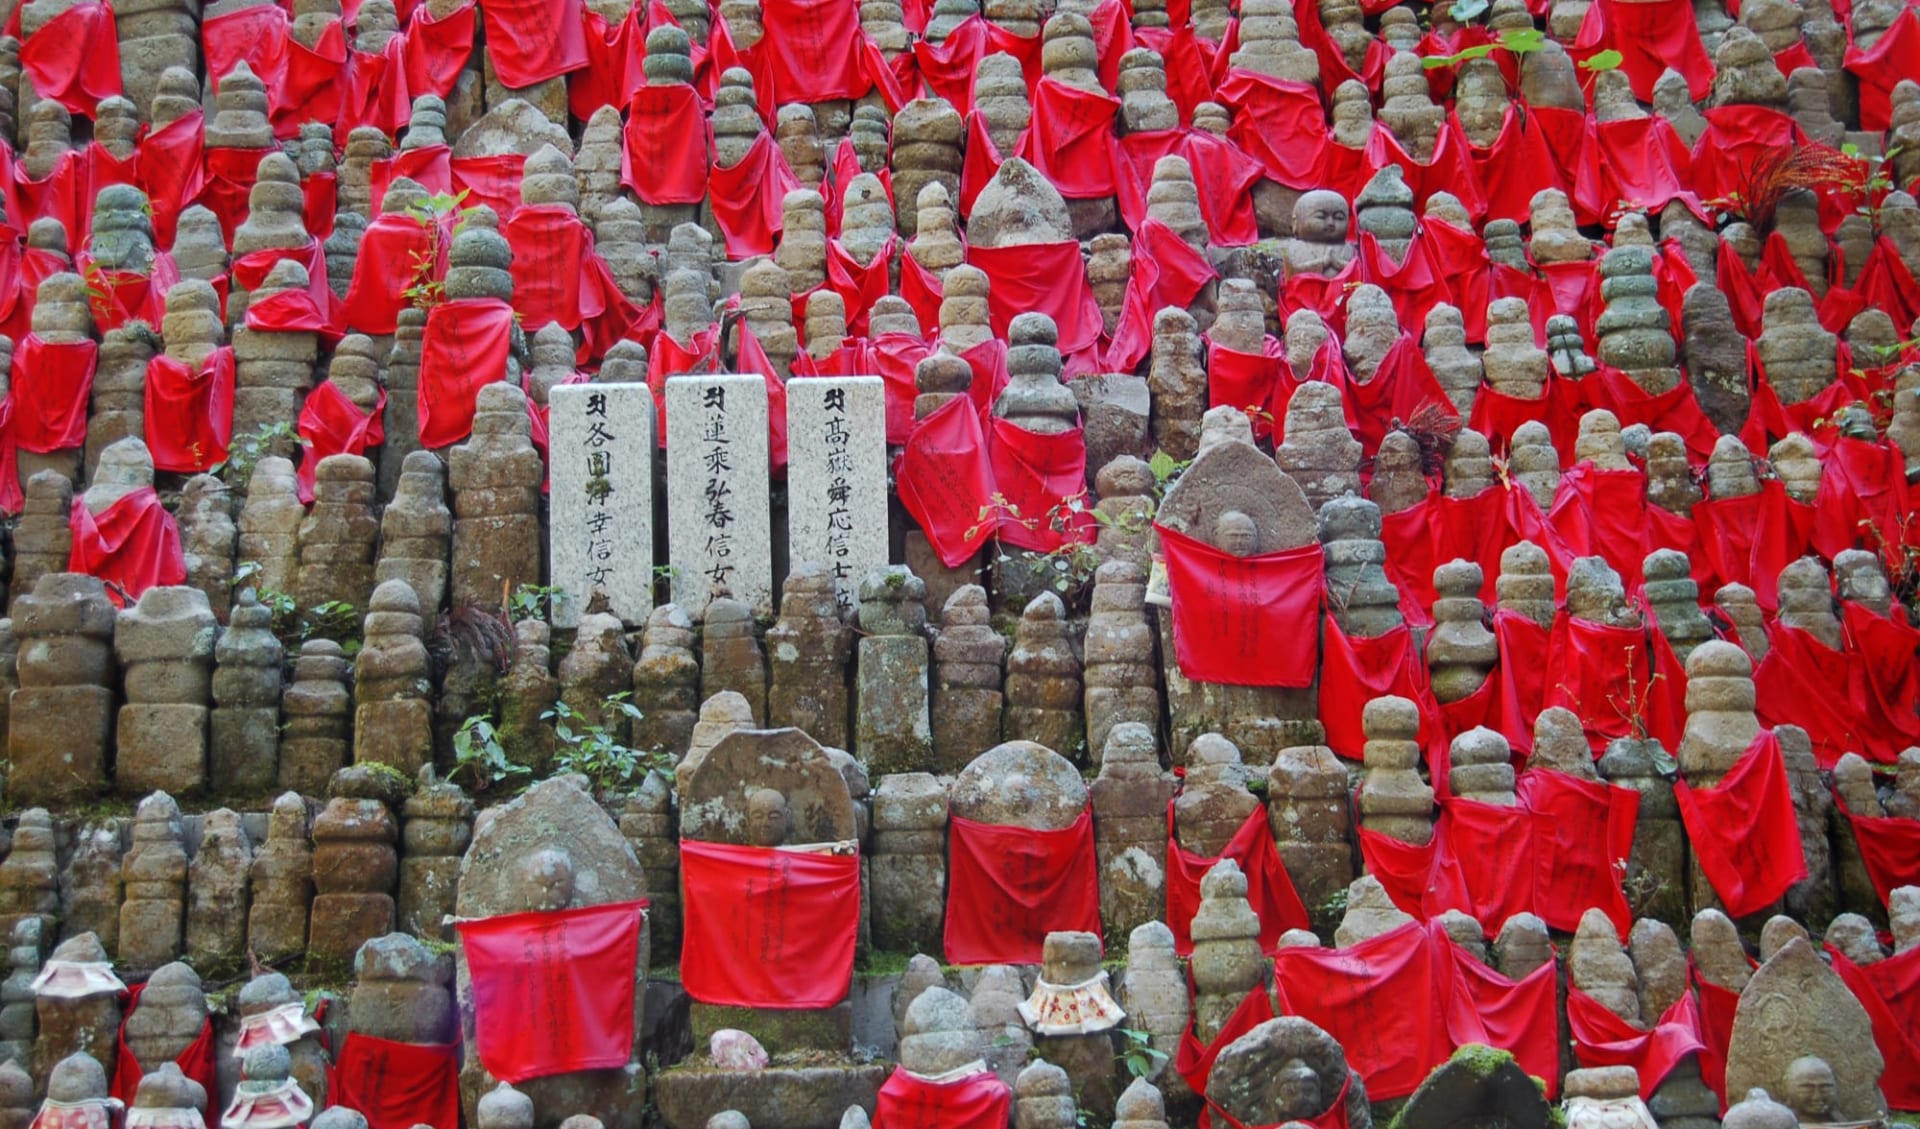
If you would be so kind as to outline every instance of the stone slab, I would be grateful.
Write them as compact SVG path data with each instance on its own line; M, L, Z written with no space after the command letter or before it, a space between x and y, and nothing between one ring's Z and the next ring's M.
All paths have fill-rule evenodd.
M668 378L666 392L668 534L672 600L691 617L701 618L716 586L724 584L733 598L758 611L772 609L772 575L767 392L762 375L692 374Z
M576 627L594 591L605 593L612 612L631 628L643 624L653 607L653 509L655 430L653 396L645 383L558 385L550 390L550 584L557 590L552 603L553 626L564 629Z
M868 573L889 563L884 382L877 376L798 378L787 385L789 560L795 564L812 561L827 566L835 576L837 597L843 611L854 607L858 585Z

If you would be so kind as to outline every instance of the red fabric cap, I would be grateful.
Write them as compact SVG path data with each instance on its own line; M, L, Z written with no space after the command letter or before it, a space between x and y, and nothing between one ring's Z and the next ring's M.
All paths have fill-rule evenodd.
M1175 654L1183 676L1198 682L1303 688L1312 684L1320 658L1317 643L1324 559L1318 544L1239 558L1158 523L1171 593ZM1294 639L1294 644L1277 652L1270 644L1273 639Z
M631 1059L634 1030L634 997L640 924L646 902L641 900L545 912L516 913L455 924L470 971L478 1056L488 1073L510 1084L564 1072L619 1068ZM689 899L689 917L711 904Z
M944 940L945 957L952 964L1038 964L1046 934L1057 931L1101 932L1091 807L1066 829L1047 831L981 823L956 815L950 816L950 857Z
M714 1005L792 1009L831 1007L845 999L850 983L858 930L861 862L857 856L762 848L685 840L681 842L681 882L685 898L681 973L684 987L695 1000Z
M117 1050L109 1095L130 1106L146 1071L126 1041L127 1021L138 1008L146 983L131 986L116 1040ZM207 1018L193 1041L172 1060L186 1077L198 1083L211 1095L218 1093L215 1057L215 1040L211 1018Z
M1808 876L1797 820L1783 760L1774 731L1764 729L1720 783L1712 788L1694 789L1682 779L1675 782L1675 792L1692 847L1701 868L1731 916L1741 917L1758 912L1784 895L1787 889Z
M878 1093L873 1122L874 1129L1004 1129L1008 1123L1012 1090L991 1071L983 1071L945 1082L933 1082L896 1067Z
M948 568L958 567L982 546L994 532L994 523L981 511L992 502L994 477L977 411L969 398L962 396L949 401L915 425L899 461L895 483L902 504L927 537L935 553Z
M150 587L182 584L187 577L180 534L172 516L165 511L154 488L146 487L123 496L97 515L78 496L73 501L68 522L73 541L67 570L101 578L117 607L131 606Z
M459 1080L460 1042L441 1045L400 1043L349 1031L344 1040L329 1085L329 1104L355 1110L367 1118L370 1129L412 1129L414 1125L452 1126L458 1123L460 1105Z
M92 118L99 100L122 94L120 55L112 6L103 2L82 2L59 13L37 31L24 37L19 47L19 65L24 76L32 81L34 92L42 98L58 102L72 113ZM20 18L16 9L14 22Z
M143 394L145 438L157 471L187 474L202 473L227 460L232 431L235 370L232 348L224 345L210 354L196 370L163 353L149 360Z
M1174 833L1175 809L1171 800L1168 809L1167 888L1166 921L1174 934L1176 952L1184 956L1192 954L1191 922L1201 903L1200 884L1206 873L1221 859L1233 859L1247 877L1248 900L1260 922L1260 950L1273 953L1281 936L1289 929L1310 929L1311 922L1276 848L1264 806L1256 806L1217 857L1205 857L1183 848Z
M488 0L481 11L488 57L501 85L511 89L523 88L586 67L588 60L580 0Z
M684 83L659 86L643 86L633 92L623 136L622 181L647 205L695 204L705 199L708 173L708 156L705 141L705 121L696 92Z
M463 441L471 432L476 399L482 385L504 379L514 317L513 307L496 299L455 299L431 308L424 329L418 383L418 416L420 445L431 450Z

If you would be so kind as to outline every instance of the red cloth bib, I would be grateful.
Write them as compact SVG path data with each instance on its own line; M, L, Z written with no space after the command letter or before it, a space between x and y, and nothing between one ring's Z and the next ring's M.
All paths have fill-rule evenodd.
M981 823L956 815L950 816L950 857L944 940L945 957L952 964L1039 963L1046 934L1057 931L1101 932L1091 807L1066 829L1048 831Z
M1765 729L1716 788L1695 790L1683 780L1675 781L1675 793L1692 848L1701 868L1733 918L1758 912L1784 895L1789 887L1808 877L1798 825L1784 764L1774 732Z
M1257 163L1266 176L1282 185L1303 190L1320 186L1325 147L1331 142L1319 96L1311 84L1289 82L1230 66L1216 93L1217 100L1234 112L1228 138Z
M1344 948L1282 948L1275 955L1275 980L1283 1014L1298 1015L1312 1022L1340 1041L1351 1067L1362 1074L1371 1100L1388 1100L1411 1094L1432 1070L1453 1053L1446 1020L1450 1000L1452 949L1434 944L1426 925L1409 923L1387 933Z
M763 132L754 141L747 155L736 166L711 165L707 183L711 208L725 238L727 258L735 260L771 253L783 224L781 202L787 193L801 186L769 133Z
M1185 308L1195 300L1207 283L1219 277L1204 253L1187 243L1162 221L1148 217L1140 227L1133 250L1133 258L1121 314L1106 356L1107 370L1131 373L1152 349L1152 321L1159 310L1169 306Z
M1852 657L1846 651L1829 648L1808 631L1775 621L1767 626L1769 645L1767 656L1755 665L1756 712L1763 726L1793 724L1806 730L1812 742L1815 759L1822 768L1829 769L1847 752L1873 753L1871 738L1877 721Z
M968 247L966 261L988 275L990 286L988 298L991 322L996 337L1006 338L1013 317L1026 312L1041 312L1053 318L1058 334L1058 348L1064 357L1096 345L1104 327L1100 310L1085 273L1078 242L1069 240L1057 243L1021 245L1001 248Z
M338 454L363 455L384 441L383 411L386 401L386 391L382 389L373 411L363 412L330 381L322 381L308 394L299 416L296 431L305 450L297 474L298 490L302 503L311 504L313 498L317 465L326 458Z
M143 983L131 986L117 1037L117 1049L110 1096L130 1107L145 1072L126 1040L127 1020L139 1006L140 999L147 985ZM211 1018L207 1018L193 1042L172 1060L186 1077L200 1084L210 1096L218 1093L215 1059L215 1041Z
M1639 1079L1641 1098L1649 1098L1679 1062L1706 1049L1700 1035L1697 1009L1691 996L1686 994L1663 1014L1651 1032L1634 1027L1576 987L1567 986L1566 1013L1571 1033L1575 1060L1583 1068L1623 1065L1634 1067Z
M1390 695L1408 698L1421 708L1423 726L1432 720L1438 704L1433 702L1425 659L1413 646L1412 631L1404 623L1377 637L1349 637L1334 616L1324 619L1323 652L1318 691L1318 713L1325 729L1326 745L1339 755L1351 760L1360 760L1366 739L1361 725L1364 708L1374 698Z
M631 1059L634 1030L633 1002L641 918L647 903L643 900L544 912L518 913L456 923L471 978L477 1048L481 1063L492 1076L510 1083L575 1071L619 1068Z
M1209 858L1183 848L1174 833L1175 809L1170 800L1168 809L1167 888L1166 920L1174 935L1176 952L1183 956L1192 954L1190 924L1201 903L1200 884L1206 873L1221 859L1233 859L1247 877L1248 899L1260 921L1260 944L1263 952L1275 952L1280 936L1290 928L1310 929L1310 920L1276 848L1264 806L1256 806L1218 856Z
M588 66L581 0L487 0L481 7L487 53L501 84L512 89L523 88Z
M477 396L482 385L504 379L515 311L509 305L496 299L455 299L431 308L425 324L418 381L419 440L424 448L439 448L460 442L470 435Z
M148 486L124 496L97 515L89 510L81 497L74 497L69 518L72 543L67 571L95 576L107 584L108 593L118 607L130 606L150 587L182 584L187 577L180 534L172 516L165 511L155 490Z
M1836 795L1836 802L1852 827L1868 874L1883 905L1889 904L1892 891L1903 886L1920 886L1920 820L1881 816L1866 816L1851 812Z
M50 345L31 332L18 345L13 355L10 398L13 404L11 439L18 448L41 454L80 447L85 443L87 414L98 358L98 343L90 341Z
M706 1004L781 1009L826 1008L847 998L858 931L861 863L857 856L750 847L682 839L681 868L684 914L681 974L689 996Z
M149 359L143 396L145 437L157 471L190 474L206 472L227 459L233 424L234 362L231 346L222 346L209 355L195 371L164 353Z
M1095 531L1089 507L1075 513L1069 503L1086 498L1086 446L1080 428L1056 434L1038 434L997 416L990 420L989 456L995 491L1008 509L1000 517L997 536L1004 544L1046 553L1064 544L1090 542Z
M528 334L552 322L570 331L579 327L583 320L604 311L604 300L587 277L588 260L595 258L592 237L585 224L572 210L560 205L526 205L517 210L511 220L501 224L502 234L513 248L514 305Z
M1064 199L1095 199L1116 194L1114 122L1120 107L1119 99L1043 77L1033 91L1031 121L1017 152L1053 184Z
M683 83L659 86L642 86L633 93L623 137L622 181L647 205L697 204L706 198L708 159L704 133L705 123L697 94Z
M961 395L916 423L900 458L896 475L896 487L902 504L928 538L931 548L948 568L958 567L985 543L996 529L990 513L982 513L994 494L994 476L977 410L969 398Z
M1318 664L1317 622L1319 618L1324 557L1318 544L1247 557L1235 557L1208 544L1155 523L1162 542L1171 595L1176 658L1183 675L1195 681L1258 686L1304 687L1312 684ZM1276 648L1274 640L1289 641Z
M983 1071L945 1082L934 1082L896 1067L878 1093L873 1121L874 1129L1006 1129L1012 1097L1010 1088L991 1071Z
M363 236L352 279L343 305L346 328L371 335L388 335L395 331L398 315L412 300L405 292L421 281L420 268L431 254L428 278L436 280L445 277L447 251L451 241L451 221L444 223L437 244L433 237L433 228L412 215L388 213L373 218Z
M39 96L59 103L72 113L92 118L99 100L122 94L120 58L114 14L111 4L96 1L79 3L59 13L37 31L24 37L19 47L19 66ZM19 14L16 8L12 21L17 35Z
M1876 1044L1886 1065L1880 1081L1888 1105L1896 1109L1920 1108L1920 949L1912 949L1876 963L1857 965L1829 945L1826 952L1833 967L1869 1014Z
M206 173L203 157L204 112L196 110L169 124L150 131L139 142L135 160L136 180L147 194L152 211L156 246L171 247L175 240L179 213L199 195L204 185Z
M355 1110L367 1118L370 1129L412 1129L414 1125L457 1126L460 1107L459 1082L460 1042L442 1045L401 1043L350 1032L344 1039L329 1085L330 1104Z

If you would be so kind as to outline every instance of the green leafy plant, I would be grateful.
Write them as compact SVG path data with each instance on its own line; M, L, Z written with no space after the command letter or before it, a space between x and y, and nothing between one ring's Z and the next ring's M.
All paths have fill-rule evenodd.
M1129 1028L1121 1028L1117 1031L1121 1038L1121 1051L1116 1057L1130 1077L1151 1079L1157 1075L1169 1058L1167 1054L1151 1046L1151 1037L1147 1032Z
M1607 49L1596 53L1579 64L1581 68L1594 73L1620 68L1624 60L1622 52L1612 49Z
M465 220L453 224L451 234L443 221L459 212L469 192L464 189L457 194L436 193L408 206L404 213L420 224L427 234L427 246L410 253L411 283L401 292L416 308L429 309L445 301L444 273L440 265L452 234L457 234Z
M1192 460L1178 461L1163 450L1157 448L1147 464L1154 475L1156 496L1163 500L1168 491L1191 464Z
M599 791L615 790L637 786L655 764L656 757L630 747L615 737L606 724L594 722L564 701L556 701L551 708L541 714L541 720L551 722L557 741L551 765L556 774L578 774L586 776ZM621 715L630 720L640 720L645 715L629 701L630 691L605 697L600 708L600 716Z
M1517 28L1500 31L1494 42L1473 45L1451 55L1424 57L1422 61L1425 68L1431 70L1456 65L1467 60L1489 56L1496 51L1503 50L1515 54L1524 54L1539 50L1545 45L1545 32L1536 28Z
M508 601L508 617L515 622L527 619L545 620L549 617L553 601L557 598L564 596L564 590L557 586L543 586L523 583L512 592Z
M229 444L228 459L213 466L211 473L220 478L229 488L246 486L258 461L283 443L295 439L293 424L283 420L269 425L264 425L249 434L233 437Z
M462 784L473 792L483 792L514 779L531 775L530 767L512 762L502 747L492 720L484 715L466 718L452 740L456 763L449 775L450 780Z

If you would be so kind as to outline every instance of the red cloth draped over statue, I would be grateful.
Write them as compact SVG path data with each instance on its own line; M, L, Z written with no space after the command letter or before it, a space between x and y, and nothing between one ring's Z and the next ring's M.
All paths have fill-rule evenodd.
M367 1118L370 1129L412 1129L414 1125L452 1126L458 1123L460 1104L459 1079L460 1042L441 1045L401 1043L350 1032L346 1035L330 1078L329 1104L355 1110Z
M1326 147L1331 143L1319 95L1311 84L1290 82L1230 66L1216 91L1216 99L1234 113L1227 138L1261 167L1267 177L1282 185L1303 190L1320 186Z
M1906 1110L1920 1108L1920 948L1910 949L1878 962L1858 966L1830 945L1825 950L1834 969L1868 1013L1876 1045L1886 1065L1881 1077L1882 1094L1891 1108Z
M1058 335L1058 348L1064 357L1096 345L1104 328L1100 310L1086 276L1078 242L1067 240L1056 243L1023 245L997 248L967 247L967 262L987 273L990 285L988 297L991 324L996 337L1007 337L1012 318L1024 312L1042 312L1053 318Z
M1851 654L1828 647L1810 632L1776 620L1767 626L1769 645L1767 656L1755 665L1756 711L1763 726L1790 724L1805 728L1812 742L1815 759L1823 769L1831 769L1845 752L1880 753L1869 739L1876 726L1865 686Z
M81 497L75 496L68 518L72 541L68 571L94 576L106 583L109 595L119 607L131 606L150 587L182 584L187 577L179 530L152 487L142 487L122 497L95 515Z
M1298 386L1286 359L1282 342L1271 336L1265 336L1260 354L1245 353L1226 347L1209 338L1207 342L1207 360L1209 407L1230 406L1240 409L1247 415L1257 441L1271 440L1276 430L1281 430L1286 406Z
M1203 251L1190 245L1163 222L1149 216L1140 227L1134 245L1132 265L1124 295L1122 310L1105 358L1108 371L1132 372L1151 350L1153 321L1158 311L1169 306L1184 308L1195 300L1207 283L1218 277Z
M1636 724L1671 748L1677 747L1680 726L1684 723L1684 671L1677 666L1657 663L1647 627L1616 627L1577 618L1563 613L1557 617L1549 637L1546 664L1547 683L1543 706L1564 706L1580 716L1591 747L1597 753L1611 740L1635 735Z
M1860 815L1849 810L1836 794L1836 803L1851 825L1870 879L1883 905L1889 904L1892 891L1902 886L1920 886L1920 819Z
M605 299L589 269L595 256L592 237L584 221L570 208L560 205L523 205L500 229L513 249L514 308L520 315L524 331L529 335L546 324L557 323L570 332L605 310Z
M49 343L30 333L20 341L13 355L9 399L12 403L9 440L18 448L41 454L80 447L85 443L88 406L98 360L97 342Z
M232 432L235 371L232 346L221 346L206 357L196 369L162 353L149 360L143 393L145 438L157 471L188 474L204 473L227 459Z
M1835 438L1830 448L1822 452L1823 475L1815 502L1814 549L1830 560L1851 547L1878 551L1883 545L1897 554L1900 546L1920 548L1920 524L1913 520L1914 508L1905 476L1904 453L1888 441L1871 442L1842 435Z
M698 204L707 197L707 120L701 111L701 101L690 85L674 83L637 88L628 107L624 145L620 151L620 182L632 189L642 204Z
M951 964L1038 963L1046 934L1058 931L1084 931L1101 935L1092 817L1089 807L1067 829L1041 830L977 822L955 814L950 817L950 858L944 942L946 959Z
M1490 680L1495 685L1487 725L1503 734L1514 750L1530 754L1533 746L1532 733L1537 715L1544 706L1549 680L1548 656L1551 639L1550 629L1515 611L1496 609L1492 617L1492 629L1499 646L1499 663Z
M898 463L896 481L901 503L926 535L935 553L947 567L958 567L983 545L996 530L990 514L983 516L981 510L991 504L995 480L977 410L967 396L958 396L916 423Z
M16 7L8 24L10 34L22 38L18 49L20 70L40 98L57 102L72 113L92 118L99 100L122 94L120 55L113 8L106 2L81 2L61 12L29 36L20 34L21 9Z
M856 5L837 0L765 0L762 9L763 36L751 51L766 67L778 102L859 99L875 85L868 73L862 47L866 41Z
M1492 973L1459 976L1456 966L1468 962L1438 924L1411 923L1346 948L1281 948L1275 955L1275 979L1281 1014L1302 1016L1341 1042L1351 1066L1365 1078L1370 1099L1383 1100L1407 1096L1464 1041L1476 1041L1512 1052L1528 1070L1553 1079L1557 1029L1554 1001L1554 967L1548 964L1518 983Z
M1523 504L1528 509L1522 520L1537 520L1538 508L1524 488L1511 484L1500 484L1466 498L1449 497L1435 492L1409 508L1382 515L1382 540L1389 548L1385 569L1403 593L1422 609L1430 609L1437 597L1432 580L1435 568L1457 558L1477 563L1482 568L1483 582L1480 594L1487 603L1493 603L1500 556L1512 543L1538 535L1516 527L1512 509Z
M857 856L682 840L681 884L686 894L681 974L690 997L707 1004L778 1009L828 1008L845 999L850 984L860 905L860 861Z
M1031 121L1017 148L1017 154L1048 179L1065 199L1092 199L1116 194L1114 122L1121 102L1111 95L1068 85L1050 77L1043 77L1033 91Z
M713 164L708 175L707 185L714 217L723 232L728 259L735 260L771 253L784 224L780 203L789 191L802 187L769 133L761 132L739 164L728 166Z
M1419 344L1411 334L1403 333L1388 351L1371 378L1364 381L1347 373L1336 383L1342 388L1346 417L1367 458L1372 458L1394 421L1409 421L1421 408L1431 406L1450 418L1457 414L1429 368Z
M112 1075L111 1096L130 1106L146 1071L126 1041L127 1021L139 1007L141 998L147 985L143 983L131 986L117 1037L116 1061ZM172 1060L186 1077L200 1084L210 1096L218 1092L215 1057L215 1039L210 1016L191 1043Z
M1692 511L1695 533L1693 574L1701 592L1716 592L1726 584L1739 583L1752 589L1761 608L1770 613L1777 609L1778 576L1785 566L1805 553L1815 518L1812 507L1789 498L1782 482L1773 477L1762 482L1757 494L1707 499L1695 504Z
M1716 787L1694 789L1682 779L1675 781L1675 793L1688 837L1700 866L1731 917L1742 917L1759 911L1783 896L1787 889L1807 876L1797 819L1781 752L1773 730L1763 730Z
M1377 875L1398 907L1424 920L1451 909L1466 912L1494 932L1514 913L1532 912L1557 931L1573 932L1588 908L1602 907L1624 940L1633 919L1619 881L1631 849L1639 798L1633 790L1581 780L1560 772L1535 770L1518 774L1516 806L1495 805L1453 796L1445 800L1431 843L1420 847L1362 829L1361 844L1368 871Z
M1208 228L1208 241L1215 246L1244 246L1258 238L1250 190L1262 174L1261 166L1230 142L1201 131L1188 129L1131 133L1118 140L1118 206L1128 227L1137 232L1148 218L1146 201L1153 167L1161 157L1173 155L1186 158L1193 173L1202 216Z
M1311 545L1240 558L1158 523L1171 595L1175 653L1182 674L1191 680L1226 684L1301 688L1311 685L1318 665L1317 628L1321 603L1324 561L1319 545ZM1276 648L1274 640L1288 641Z
M418 423L421 446L428 448L445 447L464 440L471 431L476 400L482 385L504 378L514 316L513 307L496 299L454 299L431 308L424 329L418 383Z
M413 299L405 292L421 281L419 266L431 253L430 279L444 279L452 226L451 216L440 220L437 240L433 227L406 213L385 213L374 218L367 226L344 304L345 328L374 336L394 333L398 315Z
M632 1056L639 932L646 902L639 900L543 912L515 913L455 923L471 977L478 1057L488 1073L506 1082L519 1082L555 1074L622 1067ZM689 916L711 909L711 901L689 899Z
M196 110L167 125L153 129L140 140L135 160L136 180L147 193L151 207L156 246L171 247L176 239L178 214L201 193L206 173L203 156L204 112Z
M1868 738L1865 743L1869 760L1894 760L1904 748L1920 744L1920 682L1920 631L1908 625L1904 618L1879 614L1855 602L1845 601L1841 610L1847 648L1860 682L1855 699L1865 703Z
M301 501L309 505L313 499L317 467L325 458L338 454L363 455L384 441L383 411L387 393L383 388L372 411L363 411L344 395L332 381L323 381L308 394L297 421L296 432L304 448L297 474L297 486Z
M1219 1055L1227 1046L1259 1025L1275 1017L1272 1001L1265 984L1250 991L1223 1024L1210 1043L1201 1045L1195 1032L1194 1021L1190 1018L1181 1038L1172 1066L1195 1094L1204 1095L1211 1071ZM1200 1111L1199 1129L1211 1129L1213 1108ZM1331 1108L1344 1110L1344 1097Z
M1688 1056L1703 1052L1706 1048L1700 1034L1698 1012L1692 996L1685 994L1662 1014L1653 1030L1647 1031L1631 1025L1578 988L1568 986L1566 1008L1576 1063L1583 1068L1622 1065L1633 1067L1639 1078L1641 1098L1648 1098L1673 1069Z
M1860 128L1870 132L1882 131L1891 125L1891 96L1894 88L1901 80L1920 80L1920 19L1910 7L1902 7L1897 17L1871 48L1860 48L1850 35L1843 66L1859 83L1859 110Z
M1688 81L1690 96L1697 101L1706 98L1716 70L1704 46L1688 0L1598 0L1590 7L1569 53L1580 62L1607 48L1621 52L1620 70L1629 77L1636 98L1651 103L1654 85L1665 70L1673 69Z
M485 0L481 7L487 55L502 86L517 90L585 67L588 63L581 0Z
M996 416L989 423L989 457L995 490L1009 509L1000 515L998 537L1006 545L1047 553L1065 544L1090 542L1095 530L1090 504L1086 504L1086 448L1081 428L1055 434L1037 433ZM1076 498L1084 504L1077 513L1070 507Z
M1174 935L1176 952L1184 956L1192 954L1191 922L1201 902L1200 885L1203 876L1221 859L1234 859L1247 878L1247 898L1260 922L1260 944L1262 952L1275 952L1280 936L1290 929L1310 929L1308 914L1277 851L1264 806L1256 805L1217 857L1204 857L1181 846L1174 832L1175 816L1174 802L1168 804L1167 890L1166 921Z
M1436 719L1437 705L1432 698L1425 659L1414 647L1411 629L1404 623L1376 637L1349 636L1334 616L1328 615L1324 622L1322 660L1318 691L1318 713L1325 730L1325 745L1348 760L1361 760L1365 737L1362 728L1362 716L1366 703L1378 697L1392 695L1410 699L1420 707L1424 727Z
M1008 1124L1012 1090L991 1071L983 1070L950 1080L936 1081L896 1067L878 1093L872 1129L1004 1129Z
M633 95L645 85L643 67L646 35L645 4L638 4L629 9L626 18L610 26L605 16L590 8L583 9L583 36L588 59L586 67L571 74L567 82L569 109L574 116L586 121L601 106L625 107ZM692 88L674 84L691 95ZM696 128L691 135L697 139L701 132Z

